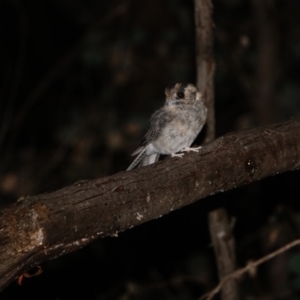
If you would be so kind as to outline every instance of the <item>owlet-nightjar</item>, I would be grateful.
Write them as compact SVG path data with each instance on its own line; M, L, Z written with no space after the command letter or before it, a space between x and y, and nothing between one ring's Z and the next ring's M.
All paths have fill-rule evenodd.
M177 83L171 88L165 90L166 99L163 107L153 113L150 119L150 126L148 131L145 135L140 147L133 152L131 156L138 155L127 170L130 170L137 166L139 167L148 165L158 161L160 154L169 155L172 157L181 157L185 154L177 152L187 152L192 151L197 152L202 147L194 148L189 148L206 123L207 115L207 109L204 103L203 97L196 87L192 84L185 84Z

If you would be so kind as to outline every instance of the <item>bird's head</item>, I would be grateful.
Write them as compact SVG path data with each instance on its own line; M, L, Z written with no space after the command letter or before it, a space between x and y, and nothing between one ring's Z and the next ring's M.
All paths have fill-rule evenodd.
M170 88L166 88L165 92L166 98L166 103L169 104L180 101L200 101L202 97L202 95L196 87L192 84L188 84L176 83L175 85Z

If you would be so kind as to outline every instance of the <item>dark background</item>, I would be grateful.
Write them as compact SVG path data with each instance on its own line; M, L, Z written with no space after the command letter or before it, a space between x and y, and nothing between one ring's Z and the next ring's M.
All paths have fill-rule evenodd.
M1 0L0 5L0 124L0 207L20 198L60 188L81 179L90 179L109 175L126 169L132 160L130 154L137 146L146 130L151 113L163 104L165 87L178 82L195 82L195 41L193 1L177 0L128 1L62 0L43 1ZM238 265L243 266L249 260L258 258L299 236L300 228L299 199L299 172L289 172L225 193L210 197L166 216L120 234L118 238L107 238L99 240L79 251L44 263L42 275L24 280L21 287L14 283L1 294L1 299L77 299L195 299L218 283L215 263L208 233L207 213L216 207L224 206L234 221ZM215 39L214 52L217 65L215 83L217 135L300 116L300 2L296 0L214 0ZM254 277L245 276L240 283L242 299L300 299L300 249L295 249L260 267Z

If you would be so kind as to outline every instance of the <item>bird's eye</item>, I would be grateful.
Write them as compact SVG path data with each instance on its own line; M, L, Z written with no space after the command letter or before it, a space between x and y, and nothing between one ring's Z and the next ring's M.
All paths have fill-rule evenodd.
M177 94L176 94L179 99L185 98L184 97L184 93L182 92L177 92Z

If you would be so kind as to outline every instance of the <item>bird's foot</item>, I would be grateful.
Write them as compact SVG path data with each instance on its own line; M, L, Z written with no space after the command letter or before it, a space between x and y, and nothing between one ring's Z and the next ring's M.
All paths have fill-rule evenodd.
M186 147L184 148L179 152L191 152L189 151L195 152L199 152L199 150L203 147L201 146L197 147L193 147L195 148Z
M175 153L170 153L171 157L177 157L182 158L184 154L184 153L177 154Z

